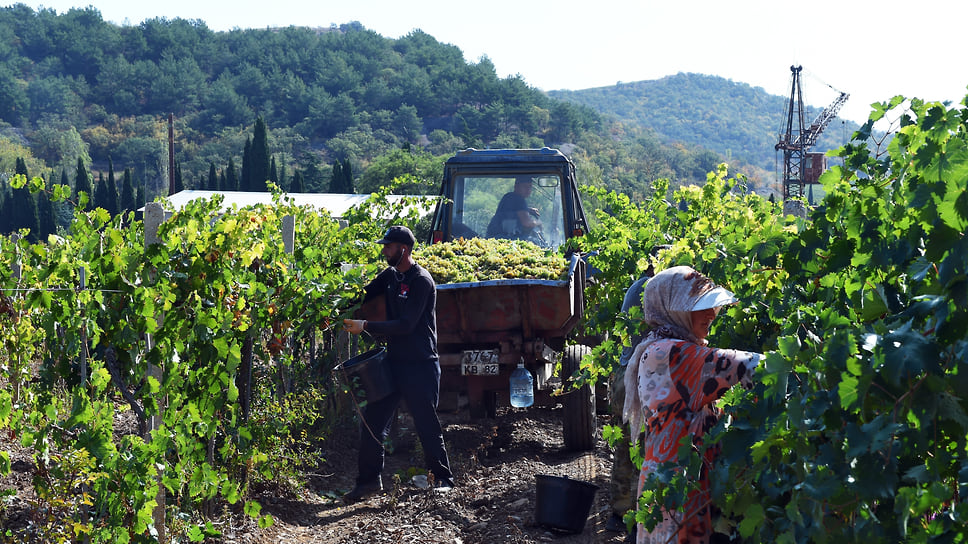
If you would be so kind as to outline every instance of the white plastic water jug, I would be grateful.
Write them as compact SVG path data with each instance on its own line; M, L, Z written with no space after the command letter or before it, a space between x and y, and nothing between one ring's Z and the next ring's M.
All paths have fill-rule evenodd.
M514 407L528 407L532 405L534 401L533 378L530 372L524 366L522 361L512 373L510 379L510 404Z

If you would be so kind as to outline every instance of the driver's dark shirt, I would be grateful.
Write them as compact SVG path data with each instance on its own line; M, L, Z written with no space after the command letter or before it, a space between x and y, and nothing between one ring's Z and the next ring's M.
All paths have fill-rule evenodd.
M487 230L487 236L492 237L505 237L515 234L520 234L521 228L517 212L528 209L527 200L518 193L510 192L503 196L498 206L494 216L489 223ZM511 233L503 231L502 222L506 220L514 220L517 227L517 232Z

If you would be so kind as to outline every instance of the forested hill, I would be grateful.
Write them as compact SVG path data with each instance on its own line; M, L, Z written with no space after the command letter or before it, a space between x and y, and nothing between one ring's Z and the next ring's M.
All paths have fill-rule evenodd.
M550 96L590 107L605 114L655 130L665 142L681 142L710 149L724 156L748 162L766 170L774 171L776 156L774 150L778 135L786 129L785 113L790 98L769 94L762 88L714 76L689 73L681 73L656 80L622 83L612 86L572 91L551 91ZM840 147L858 127L855 122L835 119L822 134L813 150L824 151ZM824 108L805 105L805 123L809 125Z
M354 23L323 29L299 27L212 32L202 21L153 19L136 26L118 26L104 21L96 8L73 9L62 15L47 9L35 11L21 4L0 9L0 114L8 139L17 136L46 167L73 172L76 157L104 164L110 156L116 166L138 168L138 175L156 176L159 153L164 157L167 116L175 114L177 158L188 183L208 175L210 162L225 170L231 157L239 167L245 140L259 116L269 129L270 152L279 160L312 174L340 159L351 162L358 173L373 159L409 143L447 154L460 147L552 145L580 140L585 133L602 129L601 116L589 109L549 98L518 77L499 79L490 60L467 64L461 51L417 30L399 39L387 39ZM310 187L323 181L308 179Z
M328 28L291 27L214 32L201 21L151 19L131 27L105 22L97 8L72 9L65 13L18 4L0 8L0 179L16 172L90 190L97 205L120 197L120 210L154 199L168 190L168 118L173 115L176 188L260 190L268 178L289 191L369 192L404 174L411 176L406 192L435 191L444 158L465 147L560 147L576 159L583 182L602 185L640 199L651 194L651 181L666 177L675 185L703 181L731 148L734 170L745 168L738 146L722 146L723 154L710 151L723 134L767 133L776 123L760 124L761 119L736 117L729 130L690 135L684 128L699 125L700 108L687 105L683 98L694 94L668 88L665 118L639 125L628 124L570 100L562 100L531 87L522 76L499 78L489 59L466 63L460 50L418 30L398 39L387 39L355 22ZM753 170L750 185L761 191L773 180ZM0 205L14 205L10 189L3 184ZM130 182L137 196L119 197ZM668 133L675 120L683 128L674 136ZM0 224L2 233L16 227ZM44 235L50 227L31 230Z

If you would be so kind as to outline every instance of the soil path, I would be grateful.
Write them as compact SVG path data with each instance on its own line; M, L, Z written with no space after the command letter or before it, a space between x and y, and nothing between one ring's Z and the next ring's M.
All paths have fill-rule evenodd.
M464 414L441 414L445 440L459 487L445 494L416 488L405 475L411 468L424 466L418 440L408 430L405 416L394 441L394 454L388 455L384 473L385 493L347 507L336 497L352 487L356 469L356 432L349 428L331 441L324 466L309 478L309 484L297 497L260 496L264 512L272 513L277 523L265 531L246 526L233 534L226 533L225 543L318 543L367 544L380 542L474 544L553 542L563 544L592 543L623 543L623 534L606 531L604 525L609 515L608 492L611 455L602 441L590 452L567 452L564 448L560 425L562 409L557 408L506 409L493 419L471 420ZM538 474L562 476L593 483L599 487L582 533L566 534L535 524L536 478ZM608 416L600 416L599 425L607 423Z
M328 543L333 544L415 543L480 544L512 543L621 544L625 535L604 530L610 513L608 487L612 455L600 439L594 451L569 453L564 447L561 430L561 405L552 408L502 409L496 418L471 420L465 411L456 414L440 413L445 439L458 486L445 494L417 488L409 477L423 465L423 454L405 415L400 418L384 473L385 493L351 505L342 504L341 495L352 488L356 472L357 430L350 425L337 430L323 443L325 461L319 467L309 467L302 478L308 483L294 491L279 491L293 486L277 486L256 492L255 499L262 504L262 512L272 515L276 523L267 529L259 529L253 519L240 515L223 517L212 522L222 536L205 540L214 544ZM599 486L582 533L566 534L536 524L536 478L540 474L564 476ZM28 452L8 436L0 437L0 449L11 453L12 472L0 480L0 489L17 489L17 493L0 512L0 525L22 535L32 517L29 506L33 493L31 482L36 468ZM599 416L599 426L609 423L609 416Z

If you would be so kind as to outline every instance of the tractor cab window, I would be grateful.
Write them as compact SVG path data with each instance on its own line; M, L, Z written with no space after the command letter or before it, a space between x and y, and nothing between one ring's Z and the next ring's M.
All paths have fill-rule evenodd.
M550 249L556 249L564 243L565 235L562 207L561 180L557 174L529 174L510 176L460 176L455 181L453 213L451 233L454 238L484 237L527 240Z

